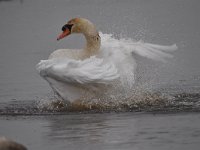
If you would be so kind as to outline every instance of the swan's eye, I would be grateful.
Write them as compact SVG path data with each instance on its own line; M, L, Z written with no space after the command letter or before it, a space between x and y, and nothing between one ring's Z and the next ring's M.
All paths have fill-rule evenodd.
M68 30L67 29L71 32L71 27L72 29L73 24L66 24L62 27L62 31Z

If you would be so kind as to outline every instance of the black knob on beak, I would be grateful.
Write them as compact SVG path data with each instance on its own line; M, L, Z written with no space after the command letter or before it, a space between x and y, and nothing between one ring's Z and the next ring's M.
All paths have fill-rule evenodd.
M68 30L67 29L71 32L71 27L72 29L73 24L66 24L62 27L62 31Z

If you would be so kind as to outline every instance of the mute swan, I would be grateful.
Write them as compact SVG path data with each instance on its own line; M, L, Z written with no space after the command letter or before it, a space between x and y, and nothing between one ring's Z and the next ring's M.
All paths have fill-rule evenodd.
M134 70L136 67L136 63L133 58L132 53L155 60L164 60L164 58L173 56L166 52L169 52L177 49L176 45L166 46L158 45L147 43L141 41L135 42L129 39L123 39L119 40L114 38L109 34L100 33L100 37L97 30L93 24L89 20L82 18L74 18L67 22L62 28L62 32L56 40L60 40L69 35L73 33L80 33L84 35L86 40L86 44L85 48L81 50L67 49L60 49L55 51L50 55L48 60L41 60L39 64L37 65L37 69L42 77L47 81L52 88L55 93L63 99L72 102L80 98L85 95L94 93L96 91L100 91L100 95L101 94L111 88L109 85L115 88L118 87L127 87L132 88L134 81ZM103 44L101 46L101 39ZM118 92L113 95L120 93Z

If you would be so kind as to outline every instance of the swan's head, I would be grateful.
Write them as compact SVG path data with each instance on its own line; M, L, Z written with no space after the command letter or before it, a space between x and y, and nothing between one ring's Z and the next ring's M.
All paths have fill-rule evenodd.
M64 31L59 35L60 36L56 39L59 40L73 33L83 33L85 35L89 35L97 32L95 27L89 20L82 18L74 18L67 22L67 24L66 24L62 27L62 31Z

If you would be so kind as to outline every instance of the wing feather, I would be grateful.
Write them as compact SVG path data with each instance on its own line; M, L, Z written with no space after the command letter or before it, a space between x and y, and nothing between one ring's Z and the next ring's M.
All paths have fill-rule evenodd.
M94 56L82 61L81 60L63 59L55 59L43 60L37 65L37 69L42 77L48 77L62 82L73 83L87 84L94 83L101 83L106 84L118 78L119 76L117 69L114 64L110 63L104 63L103 59L97 58Z

